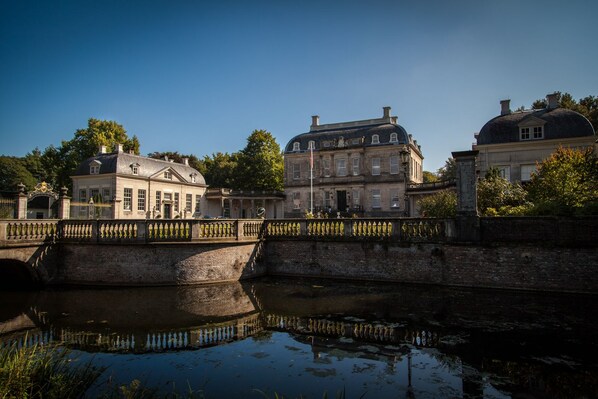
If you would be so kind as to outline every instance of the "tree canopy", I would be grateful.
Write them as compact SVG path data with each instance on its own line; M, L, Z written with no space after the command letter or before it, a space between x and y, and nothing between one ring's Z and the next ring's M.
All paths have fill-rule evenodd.
M441 181L443 181L448 180L452 180L456 179L456 175L457 171L456 161L451 157L449 157L445 163L445 165L439 169L438 168L437 175Z
M17 157L5 156L0 156L0 191L16 192L20 183L24 184L27 190L32 190L37 183L36 179L25 166L23 160Z
M574 149L561 147L548 158L539 164L538 171L532 174L528 189L530 199L534 204L534 212L538 214L563 214L590 213L594 214L598 213L598 159L591 148L583 149Z
M529 211L531 204L527 203L527 193L523 187L517 183L512 183L502 177L499 170L495 168L490 168L487 172L485 178L478 181L477 190L477 197L478 209L481 215L486 216L496 216L519 215L523 214Z
M426 183L431 183L436 182L440 180L438 176L434 173L429 171L423 171L423 182Z
M237 169L237 175L238 179L237 184L239 189L250 190L272 190L283 191L283 182L284 164L282 154L280 147L270 132L263 130L254 130L247 140L246 147L238 154Z

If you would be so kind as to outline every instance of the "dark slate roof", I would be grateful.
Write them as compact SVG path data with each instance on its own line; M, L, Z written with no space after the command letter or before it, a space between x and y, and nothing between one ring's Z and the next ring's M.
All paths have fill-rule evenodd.
M520 141L519 132L519 124L527 118L533 117L545 121L543 131L544 139L553 139L568 138L590 136L595 136L594 130L590 122L582 115L572 110L561 108L556 108L552 109L529 110L498 116L492 119L485 124L480 131L477 140L477 145L506 143Z
M300 142L300 151L308 151L308 142L312 140L315 142L315 150L326 149L323 144L324 141L330 141L337 140L342 136L348 146L352 146L348 141L357 138L364 138L364 143L359 145L370 146L391 145L413 144L413 139L411 139L404 128L398 124L384 123L365 126L340 128L335 128L327 130L322 130L312 131L294 136L288 143L285 148L285 153L293 153L293 143ZM378 133L380 144L371 144L371 136ZM391 133L397 133L398 143L389 143Z
M195 169L189 166L183 164L126 153L111 153L107 154L99 154L86 160L80 164L72 176L90 175L90 166L93 161L97 161L101 162L99 175L115 173L128 175L132 175L131 164L139 164L138 176L147 178L154 175L159 172L170 168L184 178L187 182L191 183L190 175L196 173L196 181L194 184L206 185L203 175Z

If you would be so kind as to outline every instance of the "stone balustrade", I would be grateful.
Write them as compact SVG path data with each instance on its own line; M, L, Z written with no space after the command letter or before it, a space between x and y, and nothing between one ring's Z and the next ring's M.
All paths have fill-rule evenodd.
M128 242L132 243L159 242L230 241L255 240L263 238L277 240L285 239L348 240L384 240L418 242L430 242L445 241L454 236L454 223L451 219L373 218L359 219L278 219L265 221L260 219L168 220L10 220L0 221L0 243L6 244L56 241L73 242Z

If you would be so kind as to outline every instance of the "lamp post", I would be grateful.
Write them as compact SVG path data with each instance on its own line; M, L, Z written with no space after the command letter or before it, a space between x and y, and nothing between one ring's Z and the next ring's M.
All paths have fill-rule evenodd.
M409 169L410 153L408 148L405 144L400 151L401 162L403 167L404 179L404 191L405 209L404 213L406 217L410 216L409 207L409 199L407 194Z

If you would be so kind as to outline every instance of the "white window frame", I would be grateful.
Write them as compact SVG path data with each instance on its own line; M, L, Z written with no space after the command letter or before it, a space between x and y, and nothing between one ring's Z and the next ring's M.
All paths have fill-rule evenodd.
M400 193L399 189L391 189L390 194L390 205L391 209L395 210L400 209Z
M353 158L352 159L352 172L353 176L356 176L360 174L359 161L360 161L359 157L355 157Z
M497 170L498 168L499 174L500 176L508 181L511 181L510 174L510 166L496 166Z
M379 135L377 134L373 134L371 140L371 144L378 144L380 143L379 139Z
M315 149L315 141L311 140L308 143L308 150L313 149Z
M178 213L179 209L180 194L177 192L174 193L173 210Z
M123 190L123 210L126 211L132 211L133 192L132 188L125 187Z
M361 206L360 197L360 191L358 190L353 190L352 195L352 203L354 208L358 208Z
M301 177L301 171L300 164L298 163L293 163L293 180L299 180Z
M339 158L337 159L336 160L336 175L339 176L347 176L347 168L346 163L347 163L345 158Z
M164 179L171 180L172 180L172 172L170 171L165 171L163 177L164 175Z
M381 174L381 159L378 157L374 158L372 158L372 172L371 170L372 176L377 176Z
M395 155L389 157L390 170L390 174L398 174L399 172L399 157Z
M325 158L325 159L322 160L323 169L323 173L324 177L329 177L331 176L330 169L330 159Z
M390 136L390 141L388 142L393 143L397 143L398 141L398 137L397 133L391 133Z
M371 193L372 195L372 209L380 209L381 207L381 194L380 189L372 189Z
M294 142L293 145L293 150L291 151L300 151L300 143L298 142Z
M299 210L301 206L301 193L297 191L295 192L293 192L293 198L292 196L293 205L293 209L295 210Z
M521 165L520 168L520 177L522 182L529 181L531 180L531 174L535 172L537 172L537 166L534 164L530 164L526 165Z
M90 174L96 175L99 174L100 169L100 165L90 165Z
M137 210L140 211L145 211L146 209L146 190L144 189L138 189L137 206Z
M192 206L193 198L192 194L186 194L185 199L185 211L190 212L192 211Z

